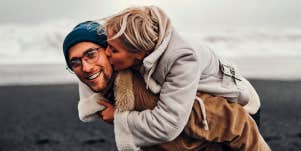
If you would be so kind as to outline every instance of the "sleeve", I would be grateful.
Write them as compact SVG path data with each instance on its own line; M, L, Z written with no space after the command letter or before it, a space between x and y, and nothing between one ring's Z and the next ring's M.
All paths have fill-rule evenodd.
M187 122L192 109L193 103L195 99L198 84L201 71L200 70L196 54L192 53L179 56L176 52L170 58L169 64L171 67L162 86L159 99L156 107L152 110L145 110L141 112L134 111L124 112L115 112L114 125L116 143L119 150L138 150L137 148L143 146L147 146L164 143L172 140L180 134L184 128Z
M80 120L84 122L89 122L99 118L98 113L100 111L104 109L104 106L98 104L97 101L98 100L102 99L106 100L105 99L100 93L95 93L88 88L85 84L80 81L79 82L79 93L80 99L78 105L78 112Z

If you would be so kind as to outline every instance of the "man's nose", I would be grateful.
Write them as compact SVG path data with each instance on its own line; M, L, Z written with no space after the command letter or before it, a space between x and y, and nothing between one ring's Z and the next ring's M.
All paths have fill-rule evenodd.
M88 63L88 62L83 59L82 60L82 68L83 72L90 72L92 70L93 66L93 65Z

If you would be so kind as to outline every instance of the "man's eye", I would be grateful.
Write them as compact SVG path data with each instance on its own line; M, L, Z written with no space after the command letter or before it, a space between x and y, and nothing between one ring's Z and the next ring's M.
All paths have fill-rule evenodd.
M75 68L81 65L81 60L77 59L73 60L71 60L70 63L72 68Z
M87 52L85 56L90 59L92 59L96 57L97 55L97 51L91 51Z

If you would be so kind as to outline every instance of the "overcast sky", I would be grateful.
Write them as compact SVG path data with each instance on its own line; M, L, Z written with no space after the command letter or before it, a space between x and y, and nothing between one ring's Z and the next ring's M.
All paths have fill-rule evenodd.
M152 0L75 0L0 0L0 24L11 23L27 23L31 24L60 19L68 19L77 20L94 19L108 16L109 15L120 10L133 5L154 4L164 9L175 24L176 22L179 26L184 25L199 26L203 25L207 26L216 25L241 26L286 26L301 27L301 0Z

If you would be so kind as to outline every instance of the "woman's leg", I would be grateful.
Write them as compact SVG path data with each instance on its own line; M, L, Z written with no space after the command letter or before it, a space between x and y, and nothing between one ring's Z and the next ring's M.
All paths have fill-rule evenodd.
M263 139L259 131L255 122L248 113L244 110L242 106L236 103L232 103L228 102L225 98L213 96L205 93L198 93L198 97L201 98L205 106L207 120L209 126L209 130L205 130L202 121L204 118L200 106L199 102L195 102L192 111L191 115L187 124L184 131L188 136L198 139L203 140L210 142L214 142L221 143L226 145L232 149L237 150L252 151L271 150Z
M213 150L228 150L225 145L232 149L247 150L245 151L269 150L269 148L261 136L255 122L251 118L249 114L237 103L231 103L222 97L215 97L211 95L203 93L198 93L198 95L203 101L205 105L208 123L209 125L209 130L205 130L202 124L202 119L203 119L199 102L195 101L189 120L182 133L174 140L170 142L154 146L141 148L146 151L157 150L167 150L171 151L176 150L188 150L193 151L204 150L208 151ZM153 94L148 90L146 90L144 80L136 74L133 75L133 80L135 100L135 110L141 111L147 109L153 109L156 105L159 97Z

